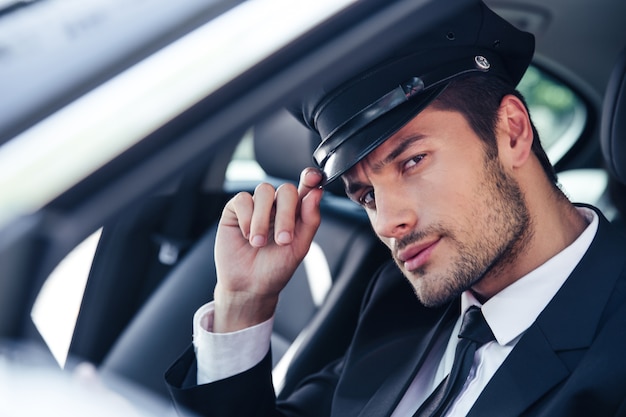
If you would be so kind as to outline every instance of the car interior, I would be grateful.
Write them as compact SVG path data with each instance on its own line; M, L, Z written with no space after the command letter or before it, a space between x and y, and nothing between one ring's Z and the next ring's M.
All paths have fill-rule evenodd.
M166 370L192 343L192 317L198 308L211 300L216 279L213 251L218 221L224 204L239 191L252 192L261 179L254 175L228 176L229 168L245 172L244 165L235 165L243 146L248 146L248 161L262 170L262 180L277 186L285 182L297 184L301 169L312 165L311 155L320 140L281 107L272 102L271 111L254 110L263 117L249 118L252 124L223 135L225 139L142 198L122 194L119 208L99 221L100 234L90 264L68 350L67 370L71 371L85 362L93 364L103 379L121 377L165 402L169 396L163 377ZM343 355L357 321L362 297L375 270L390 259L388 251L375 235L364 211L346 197L340 183L327 188L321 205L322 222L309 253L282 294L276 314L271 346L275 389L279 398L288 396L306 376ZM539 34L536 66L560 78L582 97L589 113L580 140L572 146L556 164L560 180L573 201L595 205L626 234L626 33L602 34L599 27L585 42L600 43L603 37L613 37L612 43L598 46L613 62L610 68L597 69L582 57L575 57L581 68L577 75L548 59L562 47L555 32L564 31L574 17L559 14L568 10L568 1L521 1L486 1L516 24ZM101 179L94 175L50 204L52 216L46 213L44 222L19 227L44 227L44 236L63 236L63 226L72 238L77 235L62 215L75 205L83 211L78 198L86 190L99 187ZM34 279L31 287L18 291L28 308L10 310L17 315L0 322L0 339L8 336L46 344L30 319L30 307L38 298L44 279ZM154 140L103 168L118 181L133 182L133 176L123 176L126 165L138 164L140 151L163 145L163 154L176 160L178 149ZM0 238L0 260L40 254L41 241L5 248ZM177 118L170 131L192 137L202 117L197 110L184 118ZM171 30L159 42L164 43L184 32ZM216 13L217 8L196 18L197 22ZM586 71L597 75L579 84ZM1 273L9 277L14 271L8 265ZM558 51L569 60L575 51ZM573 42L581 42L586 35L583 30ZM197 128L204 135L212 126ZM67 237L66 246L77 245ZM63 257L54 251L50 259ZM0 281L0 289L10 287Z

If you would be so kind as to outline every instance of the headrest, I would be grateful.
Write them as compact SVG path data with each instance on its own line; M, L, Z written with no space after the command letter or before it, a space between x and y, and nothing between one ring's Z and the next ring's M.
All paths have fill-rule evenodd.
M312 153L319 141L315 134L300 123L288 111L283 109L272 115L256 125L253 132L255 157L258 163L268 175L281 179L297 182L303 169L314 165L312 158Z
M612 72L608 82L603 104L600 136L601 134L601 145L606 166L610 173L621 183L626 184L626 47L621 52Z
M419 113L444 89L452 79L471 73L493 74L516 86L530 64L534 51L534 37L530 34L519 30L501 18L481 2L477 1L445 21L437 23L434 29L424 32L394 49L375 66L334 86L327 86L302 99L292 110L308 127L318 132L323 141L315 151L314 158L319 167L323 169L327 182L331 182L352 167Z

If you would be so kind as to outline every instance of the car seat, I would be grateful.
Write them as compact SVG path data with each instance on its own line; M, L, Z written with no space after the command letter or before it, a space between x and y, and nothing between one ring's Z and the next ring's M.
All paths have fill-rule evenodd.
M619 213L614 222L621 226L622 230L626 230L626 104L626 48L624 48L618 57L609 79L603 103L603 110L601 122L601 146L606 167L610 175L610 181L609 188L612 199Z
M272 344L276 389L286 394L305 376L343 354L349 342L357 320L361 299L370 278L381 264L389 258L388 251L374 234L365 213L344 196L326 193L321 203L322 221L311 250L281 295L276 313ZM113 372L163 395L168 395L162 375L169 366L191 343L193 314L198 307L211 300L216 279L213 256L213 249L217 225L213 225L188 251L186 255L170 272L120 336L99 367L103 374ZM254 130L255 151L258 162L269 176L268 181L297 181L302 168L311 164L311 152L315 143L314 136L285 111L281 111L256 126Z

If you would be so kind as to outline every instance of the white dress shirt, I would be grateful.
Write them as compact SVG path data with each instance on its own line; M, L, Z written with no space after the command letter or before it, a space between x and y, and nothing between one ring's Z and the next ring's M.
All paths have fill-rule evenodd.
M467 415L477 398L524 333L532 324L558 291L586 252L595 236L598 226L598 217L594 211L586 208L578 208L590 224L573 243L555 256L492 297L482 306L468 290L461 295L461 312L463 313L472 305L480 306L496 340L485 344L476 351L473 365L466 383L447 414L450 417ZM198 365L197 384L209 383L235 375L251 368L261 361L269 350L273 319L247 329L232 333L222 334L211 333L213 305L209 303L198 310L194 317L194 344ZM420 405L449 373L453 362L461 321L461 314L449 339L441 338L437 342L391 417L411 417Z

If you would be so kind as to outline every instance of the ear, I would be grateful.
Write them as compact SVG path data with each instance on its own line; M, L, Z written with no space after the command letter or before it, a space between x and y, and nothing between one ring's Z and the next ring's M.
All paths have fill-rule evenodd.
M512 168L518 168L525 164L532 152L533 133L529 115L523 102L517 97L513 95L507 95L502 99L499 110L498 130L497 134L500 154L506 158Z

